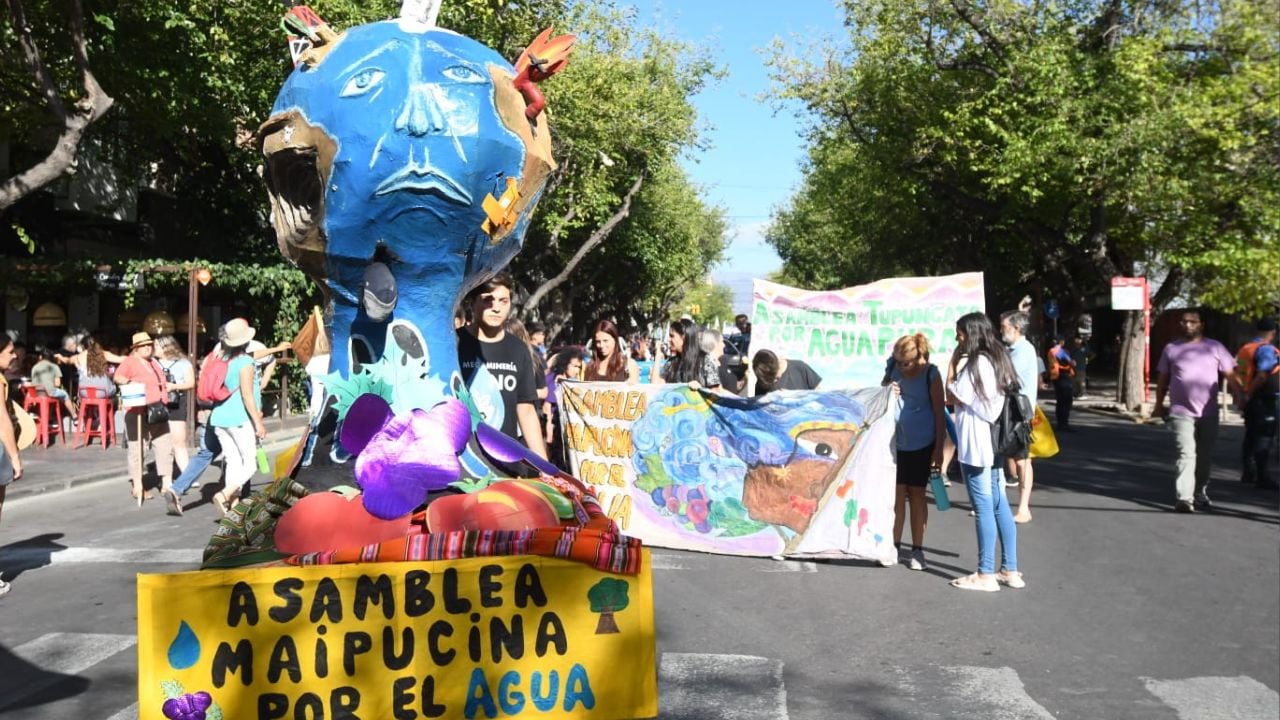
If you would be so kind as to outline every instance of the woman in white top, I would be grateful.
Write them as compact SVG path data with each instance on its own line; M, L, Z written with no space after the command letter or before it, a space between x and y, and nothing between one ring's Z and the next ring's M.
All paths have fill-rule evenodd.
M189 460L187 424L189 393L195 386L195 374L191 363L175 338L170 335L162 335L156 338L156 349L157 359L166 374L169 392L169 426L173 449L174 458L180 473L186 470Z
M955 407L955 421L957 432L957 453L975 515L979 560L977 573L955 579L950 583L957 588L991 592L999 590L1002 583L1017 589L1026 586L1016 563L1016 526L1010 506L996 475L997 459L992 444L992 424L1002 412L1005 386L1017 380L1008 354L997 336L990 320L983 313L970 313L958 319L956 329L957 346L950 361L947 386L948 397ZM998 574L993 561L997 536L1002 546L1002 566Z

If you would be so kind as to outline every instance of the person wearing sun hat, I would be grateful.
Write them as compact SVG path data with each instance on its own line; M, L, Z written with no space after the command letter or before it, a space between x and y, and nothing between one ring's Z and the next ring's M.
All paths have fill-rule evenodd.
M214 430L223 451L226 464L224 488L215 495L214 501L224 515L235 503L243 487L252 477L256 469L257 441L265 437L266 432L261 411L261 389L254 376L254 359L246 351L256 332L244 318L236 318L226 323L220 352L228 364L224 385L232 395L213 408L209 421Z
M173 457L167 417L158 422L147 423L147 407L132 407L126 411L125 428L129 443L127 456L134 500L140 508L144 499L143 479L146 445L148 441L154 449L157 473L160 477L162 490L167 490L171 483ZM132 337L130 353L118 367L113 377L115 384L141 383L145 388L145 401L147 405L167 402L167 390L163 369L154 358L154 341L147 332L137 332Z

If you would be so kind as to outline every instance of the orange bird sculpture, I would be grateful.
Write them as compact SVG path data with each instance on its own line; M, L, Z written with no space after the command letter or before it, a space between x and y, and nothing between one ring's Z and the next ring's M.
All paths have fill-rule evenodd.
M526 116L532 124L545 107L545 99L536 84L564 69L577 36L569 34L551 37L554 28L548 27L522 52L514 65L516 75L513 84L526 100Z

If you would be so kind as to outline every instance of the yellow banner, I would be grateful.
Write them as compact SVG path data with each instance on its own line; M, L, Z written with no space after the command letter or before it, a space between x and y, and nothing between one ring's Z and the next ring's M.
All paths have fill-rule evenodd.
M412 720L420 718L631 718L657 715L656 656L650 560L647 550L638 576L611 575L571 561L527 556L412 563L386 563L189 572L138 576L139 720L164 719Z

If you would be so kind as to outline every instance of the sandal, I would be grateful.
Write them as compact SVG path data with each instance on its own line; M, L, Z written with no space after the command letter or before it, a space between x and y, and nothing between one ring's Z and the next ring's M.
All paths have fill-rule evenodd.
M212 500L221 517L226 517L229 512L229 504L225 496L220 491L214 495Z
M1023 578L1021 572L1013 571L1009 571L1002 569L996 574L996 581L1000 584L1006 585L1013 589L1022 589L1026 587L1026 583Z
M995 576L983 576L977 573L963 576L950 581L951 586L961 589L988 592L996 592L1000 590L1000 586Z
M167 489L162 492L166 502L168 515L181 517L183 514L183 509L179 496L171 489Z

